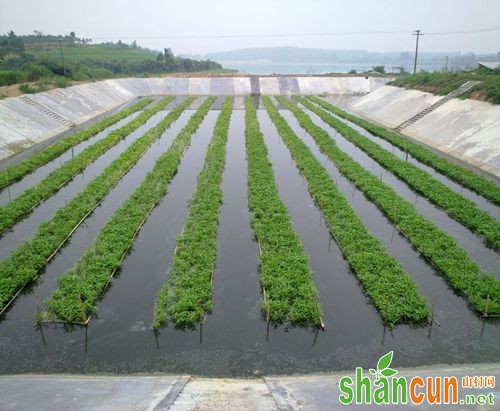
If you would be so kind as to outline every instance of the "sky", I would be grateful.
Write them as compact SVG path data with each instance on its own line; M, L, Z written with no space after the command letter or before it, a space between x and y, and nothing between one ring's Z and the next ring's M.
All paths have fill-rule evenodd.
M65 0L0 0L0 32L14 31L19 34L32 33L34 29L50 34L66 34L74 30L78 37L92 38L96 42L120 39L128 43L135 39L140 45L159 50L169 46L176 54L192 53L197 54L252 47L292 46L344 50L393 51L413 51L415 43L414 30L421 29L425 35L420 39L420 50L429 52L450 51L489 53L500 51L500 30L484 32L439 35L434 33L481 30L500 27L500 0L287 0L184 0L180 1L154 0L86 0L77 2ZM320 33L330 35L312 35Z

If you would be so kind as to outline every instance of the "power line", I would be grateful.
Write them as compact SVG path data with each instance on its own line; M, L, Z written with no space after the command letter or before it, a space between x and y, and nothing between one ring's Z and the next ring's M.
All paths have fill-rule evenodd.
M113 40L118 39L122 39L126 40L130 39L145 40L160 39L158 40L169 39L196 39L219 38L257 38L280 37L297 37L320 36L347 35L378 34L408 34L408 31L366 31L364 32L347 32L325 33L282 33L274 34L270 33L264 34L228 34L206 35L182 35L160 36L117 37L93 37L93 39L99 40L108 39Z
M448 35L461 34L478 33L495 31L499 31L500 27L496 27L494 28L490 28L474 30L461 31L441 32L427 32L426 35Z
M413 32L409 30L394 30L392 31L361 31L339 32L307 33L281 33L251 34L226 34L204 35L180 35L158 36L129 36L93 37L94 40L165 40L188 39L230 38L270 38L293 37L304 37L348 35L365 35L402 34L409 34ZM495 27L491 28L487 28L473 30L442 32L427 32L426 35L448 35L465 34L500 31L500 27Z

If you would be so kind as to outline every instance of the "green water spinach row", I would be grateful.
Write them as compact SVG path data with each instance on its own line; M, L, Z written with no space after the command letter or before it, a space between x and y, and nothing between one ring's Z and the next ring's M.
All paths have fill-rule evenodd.
M320 309L316 289L313 283L311 270L300 240L294 229L286 208L279 195L264 139L260 129L255 108L251 98L247 97L245 101L245 136L248 166L248 193L249 207L252 213L252 227L260 247L260 279L264 295L263 309L267 319L276 324L286 324L318 327L322 326Z
M378 239L371 234L356 214L340 191L336 187L330 176L305 143L300 140L281 115L269 97L263 97L264 104L281 137L288 147L296 164L307 182L310 193L325 217L332 235L339 244L357 277L363 286L366 293L370 298L386 324L390 326L405 322L420 323L428 317L429 313L426 301L421 297L413 280L404 270L397 260L388 253Z
M442 174L488 199L495 204L500 205L500 186L493 181L478 174L469 169L453 163L438 155L421 145L413 142L408 139L401 136L397 133L346 112L323 100L314 96L307 97L327 110L358 125L373 134L384 139L400 149L408 153L421 162L430 166Z
M155 329L167 324L170 318L176 326L191 328L203 320L204 315L210 311L212 306L212 276L216 260L218 217L223 196L221 184L224 167L229 124L231 118L233 98L226 98L222 105L222 109L215 126L212 140L207 150L204 166L198 177L196 190L190 203L188 215L183 231L177 238L175 251L168 281L160 290L155 306L153 325Z
M417 213L414 205L399 196L393 189L353 160L339 148L326 132L312 121L309 116L290 101L285 99L279 100L290 109L301 125L314 139L321 150L353 184L369 198L399 229L409 240L413 245L445 278L453 289L466 298L472 308L483 314L494 315L500 314L500 282L494 276L482 272L478 264L471 259L465 250L458 245L455 240L432 223Z
M52 219L41 224L34 237L12 252L8 258L0 262L0 312L2 312L25 286L36 279L48 260L64 245L76 228L97 206L107 194L139 159L144 153L181 114L195 98L193 97L186 100L175 108L159 123L134 142L98 176L94 178L91 182L66 205L58 210Z
M105 292L108 284L114 274L121 264L124 257L130 248L136 235L152 210L166 193L168 184L176 173L183 154L189 145L192 137L205 117L216 97L208 97L176 137L167 151L159 157L153 168L146 176L139 186L113 215L101 230L92 246L88 248L72 269L65 275L58 280L60 288L56 289L46 303L46 319L50 321L60 321L72 323L83 323L88 322L91 316L96 310L97 304Z
M95 124L85 129L59 141L40 151L23 161L12 166L0 173L0 189L5 187L21 179L28 174L57 157L74 146L92 137L121 120L129 116L152 102L153 98L146 98L131 106L119 112L114 114Z
M471 230L481 235L489 246L495 249L500 249L500 224L493 216L477 207L474 202L467 199L421 169L414 165L401 159L364 136L340 120L327 113L327 112L303 97L296 97L298 101L317 115L325 122L366 153L385 168L402 180L411 188L428 199L442 209L450 216Z
M52 172L36 185L26 190L19 196L0 209L0 234L10 228L19 220L28 214L39 204L54 194L73 179L75 175L81 172L90 164L100 156L118 143L131 133L137 129L155 114L164 108L174 97L169 97L164 98L156 105L142 113L125 125L117 130L112 131L108 136L90 146L57 169Z

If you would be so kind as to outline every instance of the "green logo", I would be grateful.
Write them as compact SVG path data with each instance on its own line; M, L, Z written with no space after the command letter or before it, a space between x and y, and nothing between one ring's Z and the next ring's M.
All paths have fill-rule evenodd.
M393 355L393 351L391 351L380 358L377 364L377 370L369 369L370 373L376 376L376 383L382 378L386 378L391 377L398 373L398 371L388 367L391 363Z
M353 404L409 404L418 405L423 403L440 405L445 404L486 405L494 405L494 393L465 394L464 398L459 399L459 379L455 376L429 376L425 377L417 376L409 378L399 375L397 370L390 368L393 357L393 350L379 358L376 369L369 369L369 373L376 379L364 373L361 367L356 368L354 377L345 376L340 379L339 386L340 393L339 400L343 405ZM462 387L471 388L495 388L495 376L476 376L462 376Z

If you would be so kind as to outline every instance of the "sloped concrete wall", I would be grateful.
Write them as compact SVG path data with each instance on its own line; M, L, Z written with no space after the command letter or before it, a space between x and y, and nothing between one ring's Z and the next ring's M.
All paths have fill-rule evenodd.
M428 93L385 85L387 78L357 77L288 77L196 77L138 78L116 79L78 85L64 89L57 89L28 96L34 101L75 124L80 124L118 107L140 96L181 95L232 95L241 96L253 94L271 95L310 94L314 95L325 94L340 96L365 94L350 106L353 111L388 127L393 128L437 101L441 97ZM404 134L488 172L500 177L500 107L478 101L453 99L402 131ZM0 159L6 158L68 130L68 128L49 116L36 110L17 97L0 101Z
M437 149L500 177L500 106L478 101L453 99L403 130L405 134L421 141Z
M360 113L390 128L395 128L400 124L439 100L443 96L437 96L432 94L414 90L407 90L403 88L391 86L383 86L368 94L359 99L356 103L352 105L352 110Z
M384 84L391 79L356 77L197 77L137 78L115 79L90 83L29 95L30 99L61 117L75 124L81 124L138 97L146 96L177 95L235 95L239 96L254 94L274 95L285 94L352 94L367 93ZM0 102L0 159L9 157L16 153L70 129L46 114L42 113L19 98L8 98Z
M456 158L481 169L500 178L500 106L468 99L452 99L401 131L401 133ZM402 88L387 86L383 86L351 104L350 109L366 118L373 120L388 127L393 128L429 106L442 97L415 90L406 90Z

